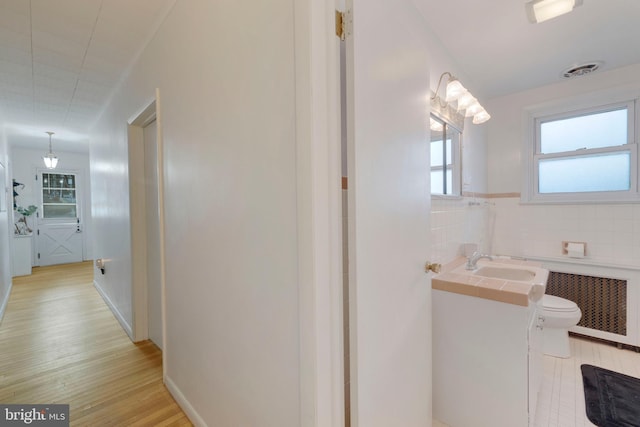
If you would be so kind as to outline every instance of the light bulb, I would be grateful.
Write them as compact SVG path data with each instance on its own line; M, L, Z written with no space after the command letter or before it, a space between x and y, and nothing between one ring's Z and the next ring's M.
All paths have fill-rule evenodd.
M58 161L58 158L52 153L50 153L43 157L43 158L46 168L51 169L55 169L57 165Z

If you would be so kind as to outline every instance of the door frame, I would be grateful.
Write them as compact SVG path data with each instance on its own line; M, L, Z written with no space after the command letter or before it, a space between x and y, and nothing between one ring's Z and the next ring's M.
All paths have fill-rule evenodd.
M156 139L157 157L158 202L159 206L160 236L161 317L162 321L163 360L167 355L165 285L166 280L165 269L165 237L164 196L164 166L162 136L162 120L160 112L160 91L156 89L155 98L127 121L129 175L129 200L130 198L132 277L132 310L133 314L132 339L135 343L148 339L148 293L147 270L147 235L145 223L146 210L145 193L144 158L144 128L154 120L156 121L157 133ZM163 380L165 375L165 366L163 362Z
M339 39L335 34L335 13L339 1L321 2L301 0L294 3L294 37L296 92L296 149L298 209L298 252L300 376L300 426L344 426L345 418L343 324L342 305L343 263L342 244L342 175L341 171Z
M33 174L35 180L35 184L33 188L37 191L36 199L38 206L38 210L33 224L35 244L32 245L32 266L40 266L40 258L37 256L40 251L40 236L38 232L40 225L44 220L43 215L42 174L43 173L74 174L76 177L76 198L77 218L80 218L82 229L82 239L81 261L86 259L87 244L86 239L85 215L86 195L84 181L86 178L85 174L88 173L84 169L62 168L49 169L41 167L33 167ZM52 223L59 222L64 222L61 220L51 220Z

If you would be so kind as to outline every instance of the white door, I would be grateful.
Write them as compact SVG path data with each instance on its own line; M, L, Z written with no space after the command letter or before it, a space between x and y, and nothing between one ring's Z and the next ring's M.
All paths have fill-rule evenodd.
M80 176L79 172L73 171L51 170L39 170L37 176L38 186L40 197L40 208L37 214L38 221L36 235L36 265L43 266L79 262L83 261L83 246L81 200Z
M363 0L353 0L346 5L352 12L352 27L347 36L347 93L349 250L351 397L352 426L365 427L422 427L431 425L431 293L429 276L423 269L430 253L429 122L429 59L425 51L424 23L410 0L371 2Z
M146 214L147 253L148 313L149 337L158 347L163 348L162 333L161 280L160 270L161 266L160 249L160 224L158 194L157 153L157 145L156 140L157 132L155 120L143 128L144 139L145 198Z

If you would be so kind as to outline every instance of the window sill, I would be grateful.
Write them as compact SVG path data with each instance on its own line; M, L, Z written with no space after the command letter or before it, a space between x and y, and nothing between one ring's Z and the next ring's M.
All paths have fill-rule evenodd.
M640 203L640 195L631 195L627 197L609 197L602 195L597 196L585 197L573 197L551 198L541 198L529 199L522 197L520 201L520 205L575 205L598 204L606 205L613 204L635 204Z

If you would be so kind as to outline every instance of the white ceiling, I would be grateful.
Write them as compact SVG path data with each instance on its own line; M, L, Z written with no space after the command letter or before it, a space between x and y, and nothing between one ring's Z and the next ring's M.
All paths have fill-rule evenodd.
M175 0L0 0L0 115L5 120L7 135L11 144L24 147L48 149L48 137L44 131L56 132L52 139L54 151L88 151L87 129L97 117L111 90L156 30Z
M12 145L47 149L48 138L44 131L56 132L53 138L54 150L88 151L87 129L97 117L110 92L156 30L176 0L0 0L0 115L4 117L8 136ZM413 0L436 35L455 60L457 66L472 81L463 83L479 95L489 98L561 81L560 73L567 67L585 61L604 60L603 70L640 63L640 0L587 0L571 13L540 24L531 24L527 21L523 0Z
M539 24L530 24L527 19L523 0L414 0L436 35L455 60L460 68L473 82L465 85L489 98L500 96L561 81L560 73L568 67L580 63L597 60L604 61L600 71L640 63L640 0L584 0L583 4L570 13Z

